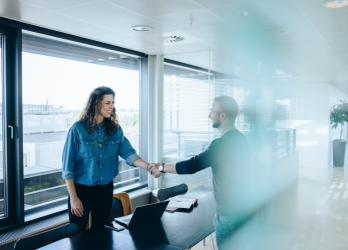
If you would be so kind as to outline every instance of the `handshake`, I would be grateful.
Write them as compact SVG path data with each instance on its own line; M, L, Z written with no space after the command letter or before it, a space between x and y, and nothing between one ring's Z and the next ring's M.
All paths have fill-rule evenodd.
M158 178L160 177L162 173L159 169L159 167L162 165L159 163L151 163L148 167L148 171L154 178Z

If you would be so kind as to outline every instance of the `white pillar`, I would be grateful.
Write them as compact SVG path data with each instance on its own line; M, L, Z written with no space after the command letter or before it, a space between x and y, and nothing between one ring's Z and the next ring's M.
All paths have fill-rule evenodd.
M148 60L148 65L149 73L148 71L149 81L149 143L148 141L149 162L161 163L162 159L163 145L163 90L164 74L163 70L164 66L164 59L163 55L149 55ZM153 190L154 189L160 188L161 179L154 179L149 173L149 188Z

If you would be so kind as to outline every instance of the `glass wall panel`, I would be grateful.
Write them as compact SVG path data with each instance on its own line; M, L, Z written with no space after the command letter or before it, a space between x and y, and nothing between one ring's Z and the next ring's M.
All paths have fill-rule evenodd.
M271 44L261 48L252 45L248 53L254 53L254 57L258 57L262 49L266 50L270 59L263 61L248 56L241 57L244 63L237 63L232 54L228 59L229 50L213 50L200 53L201 60L196 60L196 64L185 68L176 66L175 63L164 65L164 125L163 162L175 162L189 159L206 150L213 140L222 137L217 129L212 127L212 120L208 117L211 105L215 97L222 96L229 96L235 99L239 107L239 112L234 125L246 138L250 146L252 157L252 163L244 182L239 188L249 188L250 194L255 195L250 198L253 208L257 208L273 197L295 180L298 172L298 154L296 146L296 130L293 126L294 96L295 85L290 74L276 66L274 57L278 52ZM213 179L211 167L191 175L182 175L164 174L162 178L162 186L167 187L185 182L190 189L202 185L213 185ZM176 54L174 58L184 61L188 58L195 59L198 53L188 53ZM230 168L236 168L237 174L239 166L235 166L231 163ZM202 69L196 69L198 65L202 65ZM175 60L169 54L167 58ZM210 67L204 68L205 64ZM207 59L209 64L205 63Z
M92 90L100 86L109 86L116 92L115 104L116 112L125 135L129 140L134 148L139 152L139 59L133 56L122 54L112 51L27 32L23 36L23 153L25 209L26 215L33 213L46 204L53 208L62 205L66 206L67 189L64 181L61 176L62 166L62 152L68 129L79 119L81 113ZM128 166L121 157L119 163L120 173L114 180L115 188L137 185L140 180L139 169Z

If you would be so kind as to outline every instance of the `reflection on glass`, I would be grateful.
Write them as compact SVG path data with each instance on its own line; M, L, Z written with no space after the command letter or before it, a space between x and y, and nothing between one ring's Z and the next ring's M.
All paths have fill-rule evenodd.
M134 148L139 152L139 59L82 45L40 36L32 33L24 33L23 38L23 138L24 198L26 216L35 212L40 205L48 204L51 208L60 205L66 205L67 189L61 176L62 164L62 152L67 133L72 124L78 120L89 95L95 87L104 86L110 87L116 91L115 105L118 117L124 132ZM115 188L139 183L139 170L129 166L120 158L119 165L120 173L114 180Z
M164 125L163 162L175 162L188 159L206 150L212 141L220 136L217 130L212 128L210 119L208 117L210 106L215 97L224 95L233 97L238 103L240 110L235 123L236 127L242 132L247 139L252 150L253 173L249 177L249 182L258 187L259 197L254 197L255 203L261 204L279 190L290 183L296 176L297 167L295 150L296 146L296 130L292 128L293 97L291 87L267 82L262 82L262 78L258 79L238 79L232 74L223 74L219 72L205 70L198 71L194 69L178 67L174 65L166 64L164 68ZM201 185L212 185L212 172L209 168L191 175L180 175L164 174L161 185L168 187L184 182L191 188ZM281 174L276 180L273 176L279 174L277 168L280 164L285 174ZM278 70L273 74L277 81L283 81L278 79L278 74L284 73ZM263 175L263 179L258 178ZM186 56L185 52L182 56Z

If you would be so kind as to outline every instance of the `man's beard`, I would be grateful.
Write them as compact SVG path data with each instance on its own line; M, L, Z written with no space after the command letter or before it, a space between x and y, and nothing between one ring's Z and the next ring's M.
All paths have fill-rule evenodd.
M218 121L212 124L213 129L214 128L220 128L218 127L222 124L220 123L222 122Z

